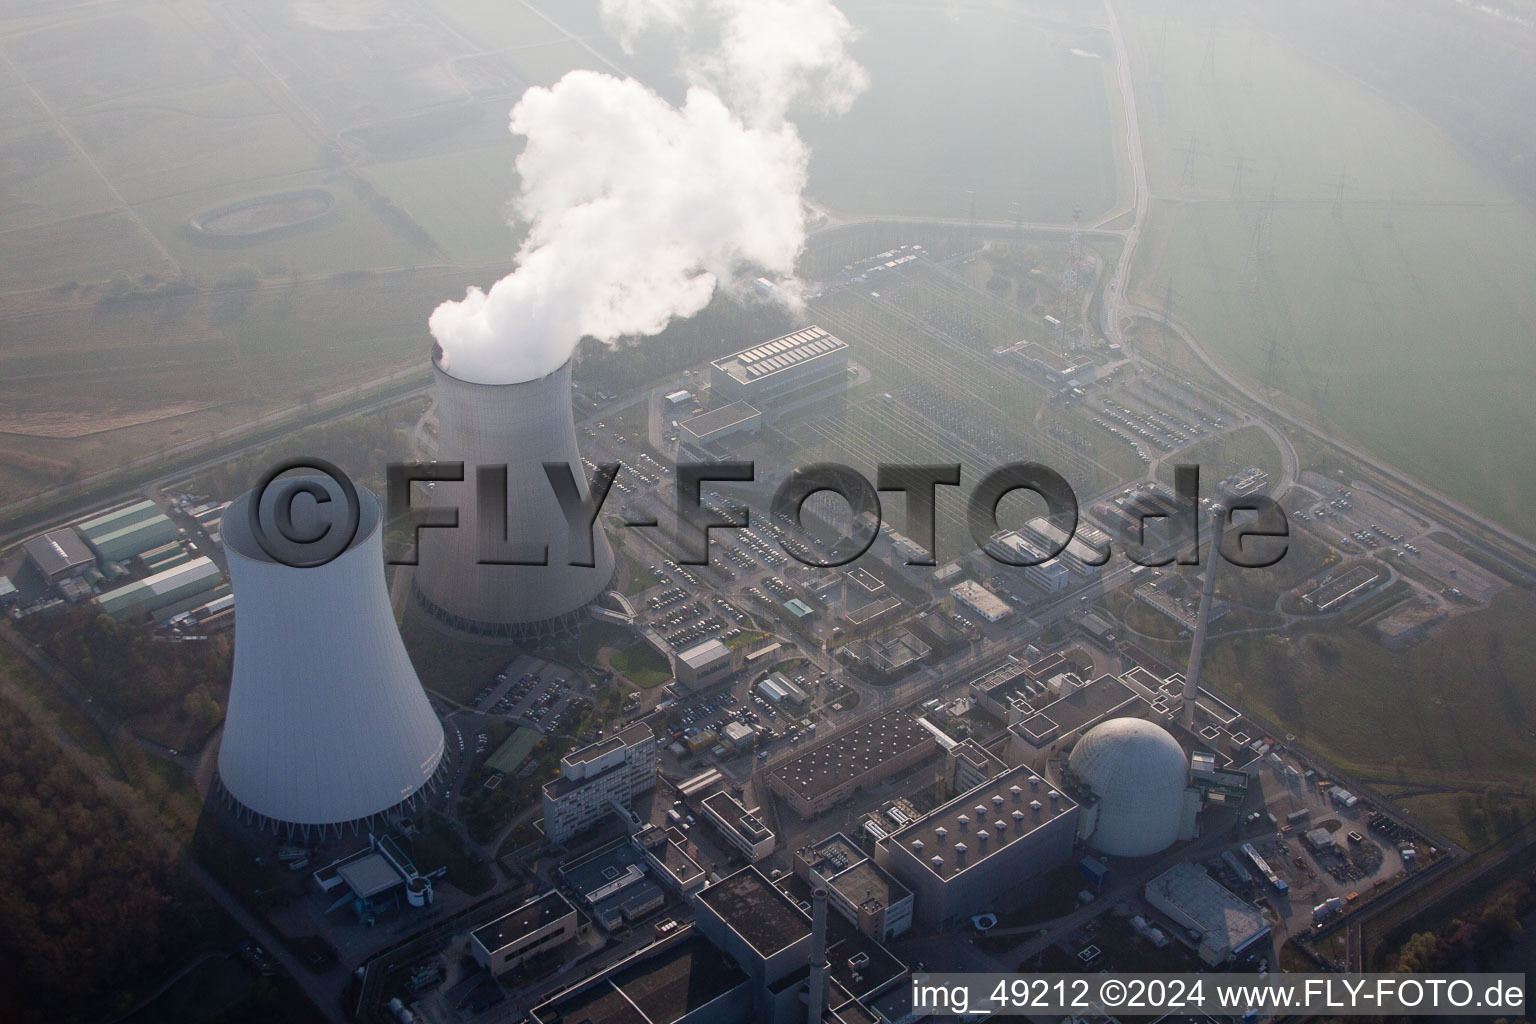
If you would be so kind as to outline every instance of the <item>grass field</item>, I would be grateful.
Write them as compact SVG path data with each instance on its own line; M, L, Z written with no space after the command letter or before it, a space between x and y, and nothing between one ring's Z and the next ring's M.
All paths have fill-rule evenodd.
M1402 652L1387 651L1353 629L1333 628L1320 632L1232 637L1212 643L1206 664L1210 679L1219 689L1298 735L1299 739L1370 783L1443 785L1477 791L1490 785L1525 794L1536 780L1536 692L1530 672L1536 641L1527 626L1536 612L1536 597L1513 589L1498 596L1490 607L1455 618L1421 646ZM1455 822L1435 822L1453 830ZM1436 805L1426 800L1426 814Z
M502 264L509 270L522 234L510 225L508 207L516 181L513 165L518 149L509 133L502 145L373 164L363 172L374 185L427 227L434 240L454 262L466 265Z
M1141 302L1160 308L1171 279L1175 314L1215 355L1255 380L1265 375L1272 340L1280 358L1270 380L1276 387L1314 409L1317 422L1518 529L1536 531L1536 518L1518 484L1536 472L1536 456L1524 442L1527 382L1535 371L1536 298L1527 285L1536 253L1536 218L1414 114L1203 4L1165 22L1138 3L1125 10L1154 202L1132 285Z

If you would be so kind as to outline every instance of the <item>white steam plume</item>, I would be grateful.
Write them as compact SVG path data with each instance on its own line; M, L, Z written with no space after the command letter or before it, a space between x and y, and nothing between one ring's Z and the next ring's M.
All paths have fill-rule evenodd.
M520 183L513 210L529 227L513 271L486 291L471 287L463 300L442 303L428 319L445 370L462 379L495 385L538 378L561 366L584 335L610 343L622 337L656 334L673 318L693 315L707 304L717 284L749 268L774 277L789 278L805 238L803 192L809 153L786 116L791 104L810 93L830 113L845 110L865 84L864 72L845 52L852 28L829 0L604 0L603 8L626 42L649 26L689 28L700 14L718 31L716 49L690 63L686 101L678 108L636 81L591 71L571 71L551 88L530 88L511 112L511 131L527 140L516 164Z

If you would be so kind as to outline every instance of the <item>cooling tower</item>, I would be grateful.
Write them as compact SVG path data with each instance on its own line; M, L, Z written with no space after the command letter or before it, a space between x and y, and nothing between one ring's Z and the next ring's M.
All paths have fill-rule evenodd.
M578 449L571 402L570 361L542 378L511 384L481 384L453 377L434 359L439 462L464 462L464 483L437 483L431 494L434 507L457 509L459 528L420 530L412 589L417 605L440 624L468 637L516 641L565 630L585 616L587 606L608 588L614 572L614 555L600 527L594 526L592 566L572 565L567 521L544 468L544 463L566 463L584 500L590 492ZM476 491L477 469L506 467L506 524L490 524L508 543L547 549L547 565L480 564L484 556ZM517 560L529 560L526 552L514 552Z
M257 545L248 524L249 491L227 507L221 529L236 605L232 683L218 762L219 780L227 797L260 826L288 832L356 830L378 815L415 802L444 761L445 735L403 646L390 605L384 574L380 507L375 495L358 487L359 526L350 544L336 559L316 568L293 568L275 561ZM306 510L312 521L315 507L307 498L293 502L295 524ZM337 499L342 497L336 482L314 477ZM273 522L267 507L262 523Z

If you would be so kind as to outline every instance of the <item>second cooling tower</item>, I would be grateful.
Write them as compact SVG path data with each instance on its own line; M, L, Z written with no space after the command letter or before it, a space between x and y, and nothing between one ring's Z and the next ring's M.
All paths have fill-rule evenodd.
M478 384L451 375L434 359L439 462L464 462L464 483L439 483L431 490L433 507L457 509L457 529L421 529L412 587L417 606L439 623L461 634L489 639L522 640L566 629L585 616L587 606L608 588L614 572L614 555L602 530L594 525L592 566L572 565L567 522L544 468L546 463L566 463L584 499L590 493L578 448L571 402L571 370L569 360L543 378L511 384ZM506 541L548 548L546 565L481 564L485 556L475 490L479 467L506 467Z

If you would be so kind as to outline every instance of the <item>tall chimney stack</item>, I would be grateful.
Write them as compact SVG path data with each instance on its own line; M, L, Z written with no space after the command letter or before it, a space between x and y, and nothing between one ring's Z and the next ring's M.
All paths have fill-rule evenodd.
M1212 506L1213 526L1213 537L1199 607L1197 620L1181 703L1180 722L1187 729L1192 730L1194 725L1200 674L1211 607L1213 600L1215 580L1227 511L1224 506L1217 504Z
M809 985L807 1001L807 1024L821 1024L825 1008L829 965L826 958L826 926L828 893L825 887L817 887L812 894L812 920L811 947L809 961Z

